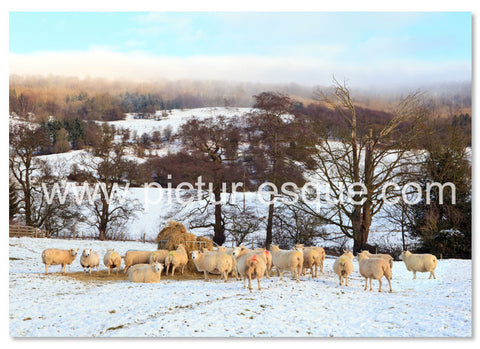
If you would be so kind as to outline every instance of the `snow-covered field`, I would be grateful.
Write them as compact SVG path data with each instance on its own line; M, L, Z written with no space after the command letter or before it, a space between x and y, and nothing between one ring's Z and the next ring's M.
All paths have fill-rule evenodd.
M429 280L427 274L420 273L416 281L401 262L395 262L393 269L393 293L377 292L378 284L374 281L374 292L363 291L363 281L358 273L358 265L356 260L349 287L340 287L332 271L333 259L326 258L324 274L313 280L307 275L298 284L288 277L281 281L275 276L268 280L262 279L262 291L257 291L255 283L252 294L244 289L242 282L234 280L224 283L219 280L213 280L207 283L202 280L188 281L163 280L158 284L133 284L127 281L107 282L85 282L58 275L59 266L50 268L51 274L45 275L40 256L42 250L48 247L69 248L93 248L103 255L107 248L114 248L123 253L129 249L154 249L155 245L136 242L112 242L19 238L9 238L9 336L18 337L56 336L69 337L87 336L170 337L199 336L212 337L278 337L331 337L472 337L472 264L470 260L440 260L436 272L437 280ZM66 271L81 271L78 257Z
M107 123L118 128L128 129L133 132L137 132L140 137L144 133L150 134L156 131L160 131L167 127L171 127L173 132L177 131L180 125L186 122L193 117L195 117L201 120L212 117L223 116L227 118L239 117L251 111L251 108L218 107L212 107L208 108L180 109L172 109L168 116L159 120L149 119L135 119L134 114L127 114L125 120L109 122ZM156 113L161 115L161 110Z

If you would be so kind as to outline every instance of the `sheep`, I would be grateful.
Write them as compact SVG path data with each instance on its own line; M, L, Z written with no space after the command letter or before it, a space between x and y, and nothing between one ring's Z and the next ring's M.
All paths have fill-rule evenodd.
M236 247L233 252L233 256L237 259L237 269L244 283L244 288L246 288L246 279L248 278L249 281L248 284L249 291L252 292L251 281L252 278L256 278L258 285L258 290L261 290L261 286L260 281L265 274L266 269L266 265L263 259L261 258L254 252L249 251L246 247Z
M192 259L196 267L199 272L204 271L205 281L209 281L209 273L216 274L220 274L226 283L228 279L228 275L232 269L232 256L231 256L224 252L201 252L197 250L192 252Z
M138 283L153 283L160 282L161 277L161 273L163 269L163 265L159 263L150 264L139 266L135 266L134 269L128 272L128 277L130 281Z
M88 267L88 270L89 274L91 274L91 272L92 268L96 267L98 272L100 262L98 253L94 251L91 249L84 249L81 256L80 260L80 264L84 269L85 273L86 272Z
M333 266L333 270L339 277L339 285L341 286L343 283L343 279L345 279L345 286L348 286L348 277L353 271L353 265L352 261L354 258L352 252L344 250L342 255L336 259Z
M186 250L183 244L179 244L176 250L172 251L169 252L165 259L166 275L168 275L168 271L171 265L172 267L172 274L170 275L174 276L174 272L176 268L178 268L182 267L182 274L183 276L185 266L188 262L188 258Z
M366 250L362 250L357 256L357 259L366 258L364 257L371 258L382 258L386 260L389 264L391 269L393 268L393 257L388 254L373 254Z
M124 258L124 262L125 266L124 269L124 273L126 274L128 270L132 265L139 264L148 264L150 259L151 251L150 251L128 250L130 251L127 251Z
M276 268L281 280L283 280L283 274L284 270L291 271L295 276L298 283L300 280L300 276L302 272L303 262L303 253L302 249L298 250L283 250L278 247L278 245L273 245L272 243L271 248L272 260L273 264Z
M162 250L158 250L151 253L149 260L149 264L159 263L163 264L165 263L165 259L168 254L171 251L164 249Z
M316 247L304 247L303 244L296 244L294 247L295 250L300 250L298 249L303 248L303 256L304 260L302 270L303 268L303 275L307 274L306 273L306 269L310 269L310 271L312 278L317 277L317 271L321 261L321 255Z
M307 247L307 249L316 249L319 254L319 264L320 272L323 273L324 262L326 255L324 248L317 246L313 246L311 247Z
M115 249L109 249L105 254L103 259L104 263L108 270L108 274L109 276L112 269L116 269L116 273L118 274L119 269L121 266L121 258L120 254L115 251L113 250Z
M266 278L269 279L270 275L269 275L271 270L272 264L272 254L267 250L263 248L258 248L253 250L253 252L257 254L257 256L261 257L264 261L266 265Z
M133 265L128 269L127 273L127 277L134 271L138 268L146 267L154 264L156 263L150 264L143 263L141 264L137 264ZM163 271L163 268L162 269Z
M370 291L372 291L372 280L374 279L379 281L379 292L381 292L382 287L382 283L381 279L384 275L389 284L390 288L390 294L392 291L392 287L391 282L392 274L389 262L382 258L367 258L359 260L359 271L361 275L365 278L365 286L364 290L367 290L367 283L370 279Z
M217 252L223 252L230 256L231 257L232 265L231 272L230 270L229 274L232 274L238 281L240 278L237 271L237 263L236 259L233 255L233 248L225 248L224 246L220 246L217 248ZM206 252L204 248L202 252Z
M66 265L70 265L76 257L79 248L75 249L65 250L51 248L53 249L47 249L43 251L41 257L42 261L45 265L45 274L48 274L48 269L49 265L61 265L61 272L66 273Z
M434 255L430 254L414 254L408 251L403 251L400 256L400 259L403 260L408 271L413 271L413 279L416 279L416 272L430 272L429 280L433 277L435 280L436 278L434 271L436 268L438 261Z

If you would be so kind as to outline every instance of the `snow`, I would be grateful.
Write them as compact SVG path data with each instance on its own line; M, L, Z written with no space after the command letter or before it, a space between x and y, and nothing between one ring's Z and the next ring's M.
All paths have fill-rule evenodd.
M378 283L374 281L374 292L363 291L364 282L358 273L358 264L355 260L349 287L338 286L338 278L332 273L333 258L326 258L324 272L317 280L305 275L298 284L288 276L281 282L277 276L262 280L262 290L258 291L254 281L252 294L243 288L243 283L232 279L225 283L219 280L207 282L200 280L185 281L163 280L157 284L134 284L127 281L83 282L58 274L60 266L51 266L49 275L45 275L40 256L43 249L51 247L81 249L91 247L102 255L110 247L122 253L129 249L156 249L153 244L137 242L64 240L23 238L9 238L9 335L15 337L76 337L83 336L106 337L231 337L458 337L472 337L472 264L470 260L440 260L436 271L437 279L428 280L428 273L420 273L414 281L402 262L394 262L392 284L394 292L377 293ZM82 271L78 257L66 272Z
M172 109L167 118L161 118L160 120L148 119L135 119L135 114L126 114L126 119L117 121L108 122L109 125L113 125L119 129L128 129L132 132L137 132L138 136L140 136L144 133L151 134L155 131L160 131L170 126L173 132L177 131L179 127L193 117L195 117L201 120L212 117L220 116L224 116L227 118L239 117L251 111L251 108L210 107L210 108L178 109ZM157 114L161 114L160 110Z

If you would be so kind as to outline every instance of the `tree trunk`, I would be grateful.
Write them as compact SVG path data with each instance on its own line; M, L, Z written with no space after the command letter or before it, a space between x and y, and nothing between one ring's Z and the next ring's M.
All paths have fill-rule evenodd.
M108 224L109 222L109 216L108 214L109 206L104 196L103 195L105 194L102 194L102 209L100 219L99 228L98 226L99 232L99 240L103 241L107 239L106 233Z
M270 199L270 203L269 207L267 223L266 232L265 249L269 249L272 242L273 219L274 209L274 201L273 203L274 198L274 194L271 194Z
M215 210L214 215L215 219L214 226L214 235L213 240L216 244L221 245L225 242L226 238L225 237L225 229L222 218L222 214L221 195L221 186L217 185L214 190L214 195L216 203L215 206Z

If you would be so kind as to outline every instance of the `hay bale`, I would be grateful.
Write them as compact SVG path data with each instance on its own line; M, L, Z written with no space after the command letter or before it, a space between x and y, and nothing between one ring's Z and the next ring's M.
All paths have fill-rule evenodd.
M172 237L178 235L187 233L186 227L181 223L172 220L167 223L166 227L165 227L159 232L155 241L157 243L161 240L168 240Z
M195 235L191 233L184 233L182 234L174 235L169 238L166 244L166 249L171 250L176 250L179 244L183 244L187 251L188 252L190 252L195 249L195 246L188 242L192 241L196 241L196 235Z
M158 249L176 250L179 244L183 244L187 252L188 258L189 260L186 267L186 270L192 273L198 273L191 257L191 251L200 249L200 245L205 246L210 250L213 250L213 242L209 239L205 237L198 237L194 234L188 233L185 227L182 223L174 221L169 221L166 226L159 233L155 241L158 245ZM200 244L196 242L204 242L204 244Z
M201 244L201 246L206 248L210 251L214 250L213 249L213 241L210 239L206 237L202 236L197 236L196 241L200 242L204 242L206 244Z

